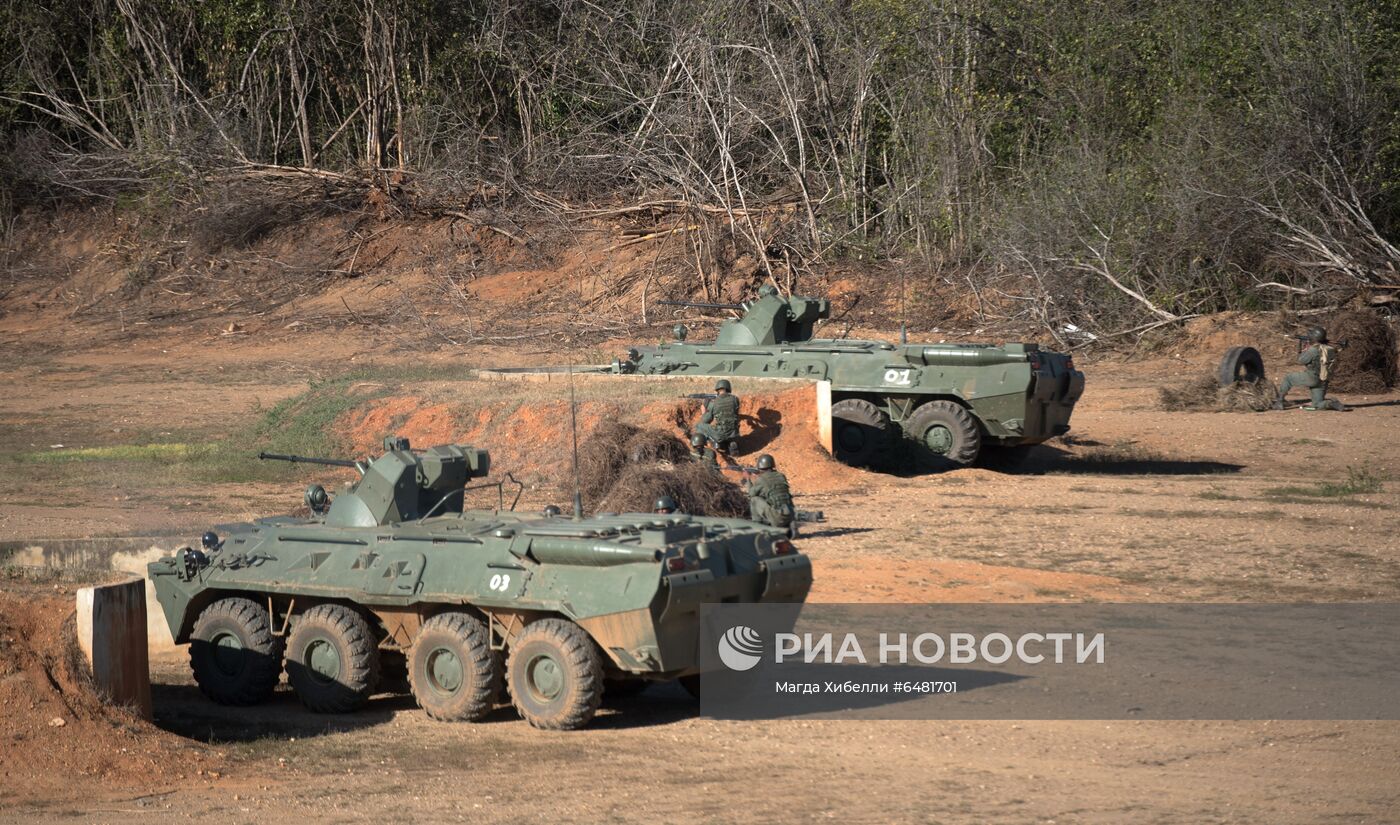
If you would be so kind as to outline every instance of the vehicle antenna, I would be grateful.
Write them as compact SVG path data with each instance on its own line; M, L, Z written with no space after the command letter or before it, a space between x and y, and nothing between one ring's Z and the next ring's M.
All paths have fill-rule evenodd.
M579 469L576 405L572 365L567 368L570 402L571 433L572 449L572 463L574 483L573 507L575 520L581 520L583 515Z
M906 290L905 286L906 276L905 268L901 266L900 270L899 303L900 327L900 341L901 345L907 344L907 331L905 311L905 294Z

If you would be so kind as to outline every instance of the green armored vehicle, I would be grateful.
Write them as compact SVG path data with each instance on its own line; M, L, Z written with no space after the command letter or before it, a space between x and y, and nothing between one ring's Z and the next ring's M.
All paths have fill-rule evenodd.
M830 315L828 300L796 296L784 299L768 285L757 300L744 305L662 301L671 305L743 311L741 317L724 322L713 343L686 343L684 326L677 326L677 341L633 349L611 366L614 373L652 375L709 375L796 378L830 382L831 452L849 464L866 464L894 443L900 433L956 464L971 464L985 447L1012 447L1037 444L1068 431L1071 412L1084 387L1084 373L1075 370L1070 356L1040 349L1036 344L896 344L875 340L815 339L814 324Z
M478 720L493 709L505 684L519 714L536 727L571 730L589 723L606 688L630 691L649 682L677 679L694 693L697 685L699 607L702 602L802 602L812 583L811 563L778 531L749 521L676 515L602 514L589 518L462 509L468 480L488 474L488 453L454 444L412 451L406 439L386 439L384 455L370 462L264 456L354 467L362 476L333 499L319 484L307 489L308 517L276 517L225 527L147 568L176 643L189 643L194 678L207 697L224 704L250 705L270 697L285 666L290 684L310 710L326 712L352 711L375 691L385 665L406 667L411 692L428 715L441 720Z

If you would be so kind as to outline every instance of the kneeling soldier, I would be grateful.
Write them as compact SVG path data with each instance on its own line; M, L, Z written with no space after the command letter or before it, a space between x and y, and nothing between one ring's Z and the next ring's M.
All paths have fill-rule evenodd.
M757 474L747 482L751 519L772 526L790 529L795 517L795 510L786 475L776 470L774 459L768 454L759 455L756 465Z
M719 452L727 452L729 443L739 438L739 413L740 405L738 397L732 394L731 383L726 379L719 379L714 388L716 395L706 403L705 413L693 430L709 440Z
M1312 343L1297 356L1297 363L1304 366L1305 370L1287 374L1280 386L1274 409L1283 409L1287 394L1294 387L1308 388L1311 396L1311 403L1303 408L1308 410L1345 409L1339 402L1326 400L1326 392L1337 357L1337 348L1329 344L1326 331L1318 326L1307 333L1306 340Z

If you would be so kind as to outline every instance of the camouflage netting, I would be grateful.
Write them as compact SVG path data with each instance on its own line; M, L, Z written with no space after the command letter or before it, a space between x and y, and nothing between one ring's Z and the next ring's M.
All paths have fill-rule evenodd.
M747 498L738 485L694 461L686 444L676 437L661 430L645 429L619 422L607 422L598 426L579 444L580 485L586 508L594 512L650 512L657 497L670 494L683 512L713 516L747 516Z
M1327 329L1329 339L1333 342L1347 341L1347 346L1340 350L1334 378L1329 383L1329 391L1361 393L1377 393L1386 391L1397 384L1397 343L1395 331L1385 320L1372 311L1361 309L1351 309L1339 312L1328 318L1323 325Z
M596 508L598 512L650 512L657 496L668 495L675 500L681 513L721 517L748 517L748 498L737 484L694 461L687 460L673 465L643 465L626 467L609 493Z
M1238 382L1226 387L1220 387L1215 374L1204 374L1188 383L1172 387L1162 387L1158 389L1160 408L1170 411L1264 411L1270 409L1277 395L1277 386L1267 380L1255 383Z

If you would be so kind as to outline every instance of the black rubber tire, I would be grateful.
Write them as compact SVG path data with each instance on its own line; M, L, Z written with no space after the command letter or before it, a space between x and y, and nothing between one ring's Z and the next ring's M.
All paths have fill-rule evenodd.
M920 405L903 423L905 434L934 455L960 465L969 465L977 459L981 449L981 431L976 421L964 407L950 400L936 400ZM935 436L934 430L941 431Z
M425 622L414 641L409 657L409 682L416 701L429 717L442 721L477 721L489 714L496 704L500 683L499 657L491 650L488 629L480 620L466 613L446 612L434 616ZM438 664L444 660L452 664L444 670L439 669Z
M202 611L193 628L189 655L194 678L202 693L214 702L225 705L246 706L264 701L272 694L282 674L283 640L273 635L266 607L246 598L231 597L215 601Z
M367 620L356 610L340 604L321 604L313 607L296 617L287 643L286 666L289 682L306 708L319 713L345 713L363 706L378 684L380 666L377 640Z
M529 624L512 644L507 669L507 676L513 705L522 717L534 727L553 730L571 730L583 727L593 718L601 702L604 685L601 661L596 647L585 631L571 621L547 617Z
M1256 383L1265 379L1265 370L1263 360L1260 354L1254 347L1238 346L1230 349L1221 360L1218 371L1218 381L1221 387L1229 386L1237 382Z
M890 421L889 416L872 402L862 399L852 398L836 402L831 409L833 455L840 461L855 466L866 466L889 445Z

